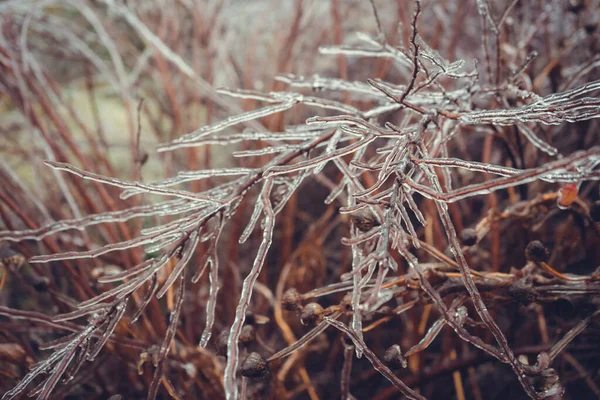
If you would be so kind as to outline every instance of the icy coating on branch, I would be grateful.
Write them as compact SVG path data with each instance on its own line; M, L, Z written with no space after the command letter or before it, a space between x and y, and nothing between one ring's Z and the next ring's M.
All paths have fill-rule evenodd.
M234 241L253 244L253 233L262 233L250 267L245 273L235 315L226 336L226 365L222 376L226 399L238 400L247 388L238 376L244 353L239 344L261 273L270 261L269 252L278 239L278 216L308 180L314 179L328 189L326 204L335 204L350 226L341 243L349 249L349 267L338 281L293 297L288 305L298 313L301 302L337 293L346 293L339 307L306 309L314 326L301 337L265 358L265 365L299 352L331 326L346 336L341 392L349 398L353 354L366 360L408 399L425 399L402 381L367 345L364 336L373 328L412 308L418 300L400 304L376 323L369 320L402 290L420 289L440 314L403 358L424 351L446 326L469 345L510 366L525 392L533 399L546 398L530 380L550 367L522 363L482 299L481 288L513 285L510 274L476 272L464 250L481 239L495 221L482 223L472 242L459 240L451 204L478 196L491 196L506 189L519 205L515 188L539 181L577 188L585 182L599 180L600 146L562 155L539 125L558 125L600 118L600 80L572 86L544 97L535 93L535 85L526 86L525 66L503 75L485 47L486 79L467 60L447 61L420 36L422 4L417 0L406 33L407 42L397 47L388 43L379 25L377 37L359 34L360 45L321 46L318 51L324 56L387 59L402 82L371 78L363 81L286 73L276 77L288 90L210 89L210 94L230 109L240 111L222 98L252 101L256 108L231 115L157 146L159 153L204 146L225 146L243 166L181 171L171 178L149 183L106 176L63 162L47 160L45 166L77 178L120 189L120 200L151 195L168 200L48 223L40 227L0 231L0 241L44 241L96 227L142 219L152 222L139 230L139 236L90 248L34 256L28 261L33 264L92 259L141 247L145 256L130 269L99 277L96 282L117 285L76 305L75 310L52 318L53 324L88 317L87 325L70 336L47 345L54 353L35 367L1 399L13 399L41 374L49 375L32 394L46 399L65 374L69 380L85 361L93 361L112 336L125 315L127 304L136 304L131 324L138 320L153 299L166 298L170 308L164 339L158 350L149 398L157 396L172 343L176 342L188 279L197 284L207 272L208 290L204 311L205 323L198 347L208 348L217 319L218 299L225 268L231 268L221 247L240 213L245 222ZM449 149L456 142L483 132L488 138L501 137L503 127L546 157L545 163L516 165L495 164L491 156L479 161L456 158ZM132 14L113 1L102 0L197 84L205 85L180 58L173 53ZM259 122L290 110L311 112L305 123L269 131ZM496 21L486 0L476 0L486 37L497 38L506 15ZM429 236L431 210L436 213L449 254L434 248L420 233L423 227ZM448 287L454 278L462 293L449 305L434 279L443 275ZM590 318L555 346L551 359L588 325ZM491 345L465 328L476 324L488 330L495 341ZM562 274L542 263L546 271L568 283L592 281ZM474 183L461 184L468 173L482 177ZM410 270L398 277L400 257ZM423 252L435 258L435 263L419 258ZM253 207L250 216L242 213L246 203ZM489 219L505 215L494 209ZM471 318L464 303L472 304ZM270 299L268 289L260 292Z

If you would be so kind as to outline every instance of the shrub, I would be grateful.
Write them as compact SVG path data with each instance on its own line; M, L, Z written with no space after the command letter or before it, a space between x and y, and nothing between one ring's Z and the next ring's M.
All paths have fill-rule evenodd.
M15 398L36 381L32 394L39 398L110 395L187 398L355 398L438 398L489 398L527 395L535 399L561 398L584 379L586 397L600 394L591 371L599 365L590 357L599 347L581 332L596 329L599 229L592 211L598 196L598 118L600 114L596 21L586 13L598 2L559 3L463 1L421 2L393 5L331 2L331 9L299 2L280 11L291 13L285 35L276 35L280 55L256 46L256 61L239 62L243 47L229 37L237 5L199 8L184 0L173 9L105 0L81 3L67 1L55 9L9 1L2 4L1 82L32 141L19 140L14 157L44 166L34 178L48 188L30 190L19 175L3 164L0 212L4 226L3 280L12 271L1 309L8 386L3 399ZM101 75L120 98L128 133L126 162L111 159L108 121L92 106L93 122L82 121L79 105L67 100L50 62L63 56L74 59L92 105L102 89L94 81ZM242 89L214 89L214 59L238 74ZM371 23L374 34L358 33L342 45L343 27L354 12ZM311 57L316 46L321 54L335 56L322 75L312 75ZM144 152L148 134L144 124L154 129L159 157ZM333 30L334 45L319 45L318 29ZM334 23L310 25L311 18L329 11ZM279 74L274 82L251 81L270 69ZM191 129L199 112L207 115L201 128ZM75 68L70 66L63 81L72 83ZM148 167L157 169L149 183L144 177ZM488 371L474 365L509 366ZM564 351L575 340L577 354Z

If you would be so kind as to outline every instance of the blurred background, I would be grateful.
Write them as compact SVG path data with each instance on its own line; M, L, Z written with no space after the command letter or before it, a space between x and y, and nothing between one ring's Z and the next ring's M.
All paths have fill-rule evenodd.
M62 0L5 0L0 3L0 229L4 232L38 228L57 222L154 202L153 195L119 199L120 189L49 169L43 160L65 161L90 172L124 180L154 181L174 176L178 171L252 165L252 161L231 157L232 150L253 148L251 144L215 145L158 153L155 146L237 113L257 108L257 101L222 96L215 90L222 87L268 91L288 90L288 85L275 77L291 74L361 81L379 78L395 83L406 83L406 72L389 58L322 54L321 47L360 44L357 31L375 35L377 26L370 1L357 0ZM600 78L599 1L569 0L493 1L490 12L498 22L510 5L499 43L482 34L482 20L475 0L424 1L419 27L420 38L447 60L464 60L470 71L477 63L482 85L495 83L493 74L485 68L486 51L500 54L505 77L526 63L522 86L542 96ZM70 230L40 240L1 241L2 260L0 306L45 315L71 311L75 304L111 288L96 282L98 276L131 268L144 255L141 249L114 253L93 260L29 265L25 260L34 255L88 249L136 237L142 228L155 224L153 217L125 223L99 225L82 231ZM348 261L348 251L338 242L347 229L339 218L328 237L315 239L323 221L328 222L333 209L322 204L328 192L321 184L307 184L284 213L267 269L261 277L253 312L270 317L270 322L257 328L262 341L256 348L277 351L286 345L274 323L268 292L274 292L282 266L287 262L297 263L295 275L289 278L301 292L338 281ZM59 386L52 398L105 399L118 392L127 399L144 398L152 375L152 348L163 339L172 300L154 301L137 325L122 324L116 332L123 340L109 344L100 359L82 369L73 380ZM180 345L170 361L171 380L182 398L222 398L223 357L196 346L204 325L208 276L197 284L190 287L178 336ZM581 245L563 239L595 231L588 224L579 229L575 215L529 235L549 210L544 209L521 226L506 227L498 263L504 272L524 263L523 248L531 237L543 237L548 244L566 244L553 261L589 272L598 266L598 235ZM41 315L28 314L26 319L0 318L0 394L14 386L33 362L49 356L38 347L41 343L63 336L66 332L49 321L33 321ZM343 358L343 344L332 334L315 343L314 348L270 394L271 398L339 398L339 379ZM249 268L261 235L254 235L245 246L236 241L253 205L245 203L234 225L228 227L222 245L222 285L214 337L231 325L242 281ZM459 348L461 367L470 376L465 397L479 399L524 398L508 367L489 364L487 358L470 355ZM431 357L412 361L404 377L431 399L458 398L451 368L440 367L441 360L450 360L450 333L435 344ZM570 125L541 128L539 134L565 154L599 144L598 119ZM375 0L381 25L389 45L408 47L413 2ZM547 158L509 132L500 132L487 160L520 168L535 166ZM589 339L587 363L568 364L573 382L572 399L597 398L597 340ZM356 367L352 392L360 399L392 399L399 395L366 363ZM420 311L379 331L372 343L381 355L398 329L404 330L403 340L414 344L425 328L418 326ZM516 306L498 316L514 343L524 348L539 344L540 335L518 335L519 329L529 332L527 316L516 317ZM304 106L259 120L268 131L280 132L287 125L300 124L316 112ZM452 149L467 159L481 161L486 132L474 131L462 133ZM453 215L462 227L475 224L491 206L487 198L461 202ZM364 107L371 101L339 92L325 96ZM571 304L557 304L550 312L569 319L578 317ZM198 193L219 179L187 183L184 188ZM475 259L489 261L491 245L485 241ZM459 180L466 185L479 179L466 173ZM309 371L314 389L307 390L305 371ZM473 108L484 108L494 101L484 99ZM584 192L592 200L597 200L597 189ZM547 187L533 186L530 197ZM298 324L291 326L299 335L305 328ZM170 392L164 389L159 398L168 398ZM447 244L436 244L443 253ZM477 374L471 368L481 364Z

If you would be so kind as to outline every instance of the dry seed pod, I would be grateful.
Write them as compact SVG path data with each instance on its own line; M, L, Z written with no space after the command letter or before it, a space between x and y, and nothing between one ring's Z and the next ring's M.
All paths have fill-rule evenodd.
M476 244L477 242L477 233L474 229L470 228L467 228L462 231L460 235L460 239L462 244L466 246L472 246Z
M244 344L248 344L252 342L256 339L256 334L253 326L248 324L247 324L242 327L242 328L239 339L239 342Z
M384 356L384 361L389 367L394 369L405 368L407 367L407 360L402 354L400 346L398 344L394 344L387 349Z
M215 344L215 348L216 354L222 356L226 356L227 354L228 341L229 333L226 331L224 331L220 333L216 339Z
M317 322L322 318L323 310L322 306L317 303L308 303L303 309L301 315L301 321L303 325L309 325L313 324Z
M242 376L249 378L267 379L271 375L266 360L256 352L252 352L246 357L241 366L240 372Z
M299 310L301 306L302 297L295 288L290 288L283 294L281 302L282 308L288 311L292 311Z
M373 214L367 212L358 214L352 216L352 222L359 230L363 232L367 232L376 226L380 225L376 218Z
M531 242L527 246L525 250L525 255L527 260L536 263L544 262L548 260L549 255L548 251L545 247L542 242L536 240Z

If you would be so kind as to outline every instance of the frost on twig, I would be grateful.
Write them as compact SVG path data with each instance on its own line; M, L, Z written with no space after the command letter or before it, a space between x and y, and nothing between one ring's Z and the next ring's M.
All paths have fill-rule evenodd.
M100 308L90 316L87 327L50 347L55 351L51 356L34 367L15 387L4 394L2 400L12 399L19 395L35 378L42 374L49 375L41 384L30 393L40 399L49 399L53 390L67 372L67 376L63 379L70 381L85 361L92 362L113 334L115 329L126 311L126 301ZM63 319L56 318L57 322ZM99 339L95 339L99 334Z
M45 345L55 353L34 368L4 398L14 398L43 373L50 375L33 393L46 399L64 375L70 378L85 361L92 361L108 341L112 339L129 303L136 302L131 325L140 319L158 298L166 302L171 310L147 397L155 398L162 382L172 394L166 375L170 349L181 344L176 340L184 303L186 277L203 287L203 329L196 339L202 352L208 351L213 331L230 323L223 380L226 399L239 399L237 374L244 352L239 341L257 292L263 294L271 308L274 296L259 280L268 265L281 239L277 217L312 178L328 190L323 196L331 214L339 211L338 223L347 225L342 234L330 228L321 231L339 238L344 256L326 264L327 273L343 271L331 281L298 295L297 301L317 301L336 294L343 300L323 311L316 326L264 359L266 364L307 350L328 327L334 327L353 344L345 343L340 388L343 397L350 398L353 353L366 359L407 398L424 398L395 375L367 345L369 332L416 306L426 304L439 314L404 357L431 350L429 346L447 324L455 336L499 362L509 364L525 392L533 399L543 398L530 379L548 371L549 365L529 365L522 362L488 309L484 289L509 291L530 268L517 273L480 271L489 257L466 256L467 249L485 245L485 237L506 215L516 215L558 196L556 183L575 189L599 178L600 150L597 146L561 154L571 147L560 145L544 127L600 118L600 81L593 81L543 97L525 74L534 54L522 48L496 48L516 57L507 77L498 52L494 69L488 47L488 30L499 41L501 29L516 1L497 20L488 1L475 1L483 26L483 52L490 86L481 80L477 69L468 70L469 62L429 47L423 29L426 6L417 0L406 30L406 47L388 44L381 20L376 16L377 36L356 35L357 43L318 47L321 54L355 59L374 58L389 62L394 79L384 76L356 80L318 75L280 74L276 79L286 90L214 89L127 8L111 0L101 0L110 10L125 19L137 34L186 76L208 92L206 96L233 113L160 144L157 151L165 152L217 145L230 153L233 166L195 170L190 166L172 176L147 183L117 178L115 174L93 172L57 157L45 165L77 182L87 180L101 187L110 186L126 207L24 228L0 230L0 240L11 242L61 240L76 231L100 230L111 224L143 222L135 235L95 244L47 249L50 254L35 254L29 262L80 266L91 260L106 263L125 251L133 256L129 268L97 278L98 285L115 284L100 293L88 292L75 310L42 322L75 333ZM255 257L236 271L243 279L235 316L220 318L218 301L223 280L224 242L248 246ZM469 243L458 241L460 209L453 205L476 197L489 199L490 209ZM312 115L301 123L267 130L260 121L291 110ZM593 292L588 276L577 287L569 281L545 289L545 296ZM589 323L591 316L568 331L547 354L551 362ZM554 190L530 202L521 196L535 184ZM578 81L597 65L597 60L574 70L571 82ZM473 333L472 325L491 332L490 343ZM588 223L593 213L573 200L581 209L577 215ZM88 316L88 325L77 331L71 321ZM244 112L234 102L240 99L257 105ZM298 363L304 386L311 387L308 375ZM525 159L531 152L555 159ZM478 153L481 136L491 148ZM504 212L498 205L505 196L511 203ZM501 152L511 152L510 163L499 156ZM144 196L153 204L132 203ZM284 234L294 238L297 232L288 227ZM270 351L275 339L260 344ZM506 147L494 152L499 138ZM98 66L107 69L104 62L93 57ZM393 299L399 303L382 312ZM243 220L246 227L232 226ZM537 284L549 280L538 276ZM303 218L313 218L310 209ZM469 319L466 307L474 309Z
M514 125L518 123L541 123L547 125L556 125L566 122L572 123L600 117L600 81L588 83L567 91L547 96L530 104L511 109L474 111L461 114L458 120L463 124L490 124L502 126ZM584 96L597 92L595 97Z

